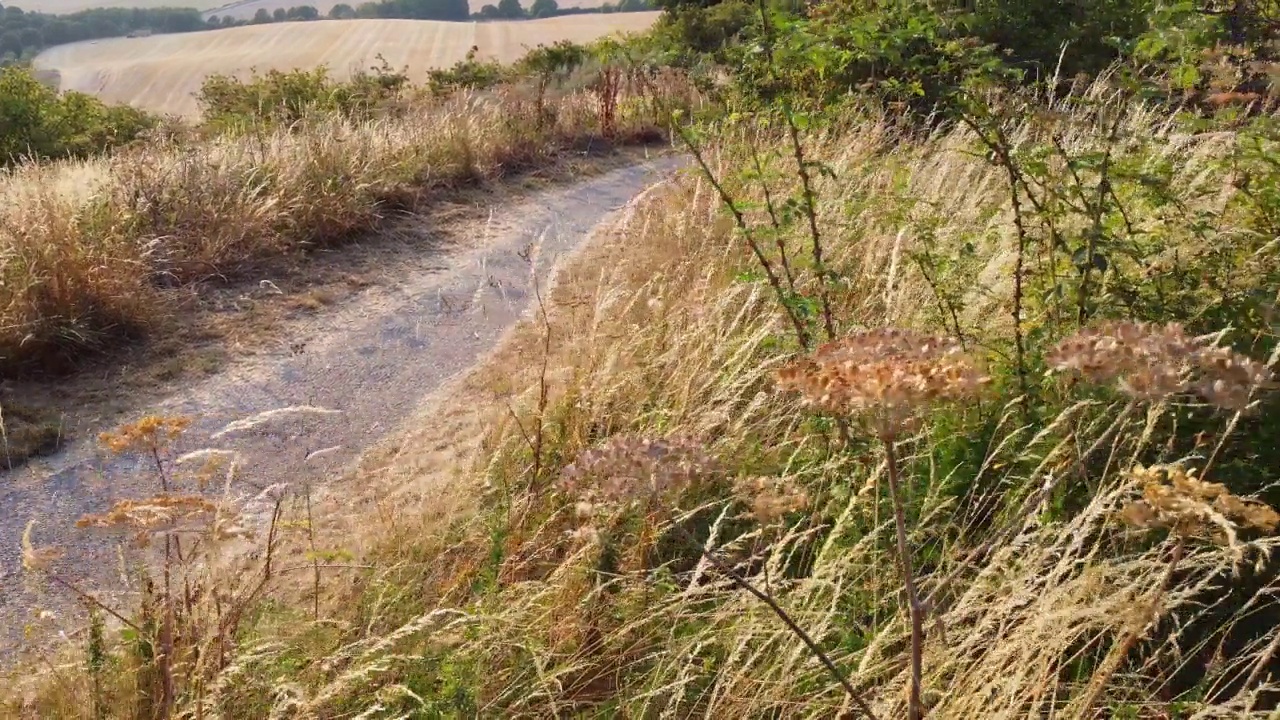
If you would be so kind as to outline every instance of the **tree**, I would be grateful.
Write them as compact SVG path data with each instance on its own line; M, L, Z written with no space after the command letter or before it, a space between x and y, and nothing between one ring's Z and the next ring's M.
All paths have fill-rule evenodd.
M534 0L530 8L530 16L537 18L548 17L556 15L559 11L558 3L554 0Z
M350 19L356 17L356 11L352 6L344 3L339 3L331 8L328 14L331 19Z
M497 9L500 17L510 19L517 19L525 17L525 11L518 0L500 0Z
M264 8L259 8L255 13L251 21L251 24L264 24L272 22L272 18L269 12Z
M501 18L501 16L497 7L492 4L486 4L481 9L478 14L480 18L488 20Z
M31 52L37 51L45 45L43 33L38 29L33 27L29 27L22 30L19 35L24 49Z
M287 18L287 11L283 8L276 8L272 14L273 20L276 22L284 22Z

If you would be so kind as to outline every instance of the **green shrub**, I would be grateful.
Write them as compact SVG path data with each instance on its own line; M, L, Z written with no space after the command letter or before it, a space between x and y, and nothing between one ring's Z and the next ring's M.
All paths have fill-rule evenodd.
M381 65L357 74L345 82L334 80L323 67L312 70L270 71L263 75L255 74L247 81L220 74L207 77L199 94L199 100L206 122L216 130L233 131L255 126L291 125L313 114L335 113L348 117L368 117L400 98L409 81L404 73L393 71L383 58Z
M85 156L104 151L133 140L141 133L155 124L155 120L142 111L122 106L111 107L83 93L71 92L61 95L41 82L27 69L16 67L0 68L0 166L31 158L54 159Z

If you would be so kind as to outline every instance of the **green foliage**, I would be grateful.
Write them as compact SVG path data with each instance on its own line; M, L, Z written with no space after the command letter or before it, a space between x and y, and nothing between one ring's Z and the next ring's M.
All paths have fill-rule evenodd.
M437 95L447 94L462 89L482 89L492 87L504 81L508 76L508 71L499 62L478 60L478 48L472 47L464 59L447 68L429 71L427 84L430 91Z
M525 17L525 11L518 0L500 0L497 6L498 17L506 19L519 19Z
M355 16L363 18L389 18L447 20L465 20L469 18L470 12L467 0L381 0L375 3L364 3L356 9Z
M408 78L404 73L395 71L379 56L382 64L357 74L350 81L340 82L333 79L325 68L284 72L273 70L263 75L254 74L248 81L224 75L212 75L205 80L198 97L207 124L216 129L236 131L252 127L294 124L314 114L335 113L348 117L367 117L398 99L407 86Z
M154 125L154 119L139 110L123 106L108 106L87 94L72 92L60 95L21 67L0 68L0 165L11 164L27 158L55 158L84 157L129 142Z
M536 18L549 17L558 14L559 10L558 3L554 0L534 0L529 11L530 16Z

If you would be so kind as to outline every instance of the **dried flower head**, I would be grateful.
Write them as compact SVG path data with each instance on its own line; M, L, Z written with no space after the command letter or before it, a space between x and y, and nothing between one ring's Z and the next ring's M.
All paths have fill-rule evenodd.
M1193 391L1215 406L1236 410L1246 408L1253 392L1271 381L1271 372L1265 365L1224 347L1217 346L1208 337L1190 337L1180 323L1157 325L1148 323L1108 321L1082 330L1060 342L1048 355L1047 362L1053 370L1076 372L1092 382L1102 384L1114 381L1121 392L1140 400L1158 400Z
M1120 517L1125 523L1138 528L1167 528L1185 537L1207 537L1215 542L1233 547L1238 546L1237 531L1242 527L1271 534L1280 523L1280 514L1264 503L1234 495L1223 484L1207 482L1196 477L1193 470L1188 470L1179 465L1165 465L1146 468L1139 465L1130 471L1130 476L1142 484L1142 499L1131 502L1120 511Z
M923 408L932 403L958 400L976 395L989 380L954 339L893 328L866 331L823 345L813 355L791 363L778 372L779 387L799 392L805 404L835 414L856 414L868 417L882 436L894 436Z
M148 452L157 451L181 435L190 424L190 418L151 415L144 417L136 422L123 425L114 432L104 432L99 435L99 442L113 453L119 454L139 451Z
M809 504L808 494L801 488L780 478L770 477L746 477L738 480L735 484L735 492L749 504L753 518L762 523L771 523L790 513L805 509Z
M77 521L77 527L119 527L145 530L173 524L181 521L217 512L217 505L203 497L192 495L158 495L153 497L140 500L127 499L118 501L105 513L97 515L85 515Z
M715 471L716 464L700 442L689 438L653 439L616 435L600 447L584 452L562 472L561 487L586 499L596 498L603 502L625 502L642 498L652 498L688 484L699 477Z

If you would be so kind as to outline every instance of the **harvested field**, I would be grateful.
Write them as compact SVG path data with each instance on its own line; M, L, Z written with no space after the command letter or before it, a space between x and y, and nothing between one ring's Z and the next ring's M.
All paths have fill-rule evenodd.
M322 15L326 15L332 7L343 2L354 7L359 3L348 0L320 0L313 2L302 0L240 0L211 7L207 4L219 0L208 0L193 6L203 10L206 18L213 15L221 17L228 16L238 19L251 19L259 9L266 9L269 13L278 8L287 9L302 4L314 6ZM602 6L606 0L557 0L560 8L593 8ZM468 0L471 12L479 12L484 5L497 5L497 0ZM533 0L522 0L522 5L527 10ZM75 0L64 0L70 2Z
M516 60L535 45L563 40L585 42L620 32L645 31L658 17L658 12L571 16L525 21L472 23L408 20L353 20L247 26L210 32L113 39L59 46L40 54L34 62L39 70L60 73L62 89L87 92L110 102L125 103L156 112L192 116L199 112L195 96L204 78L213 73L248 75L251 70L285 70L326 66L340 77L348 77L353 70L372 66L380 53L393 67L408 67L412 80L421 81L430 69L450 65L464 58L471 47L479 47L480 56L506 62Z

